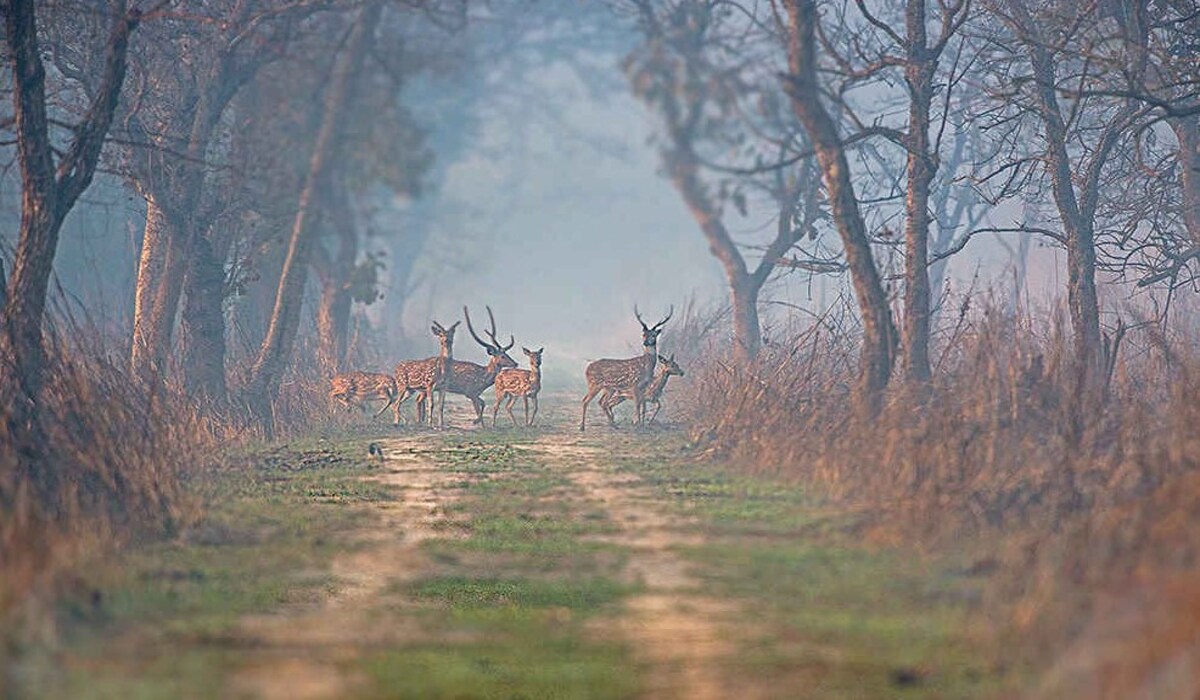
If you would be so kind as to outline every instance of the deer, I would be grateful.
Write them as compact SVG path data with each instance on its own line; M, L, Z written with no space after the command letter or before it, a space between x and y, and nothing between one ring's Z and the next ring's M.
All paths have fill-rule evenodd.
M483 339L474 331L468 309L464 304L463 311L469 332L476 342L482 346L490 357L488 364L484 366L471 362L452 359L449 366L449 371L444 384L445 391L465 396L471 401L476 413L475 424L483 424L484 418L485 401L481 398L481 394L492 385L498 373L505 369L517 368L518 364L508 353L515 343L515 339L510 335L510 342L506 347L498 340L494 316L490 306L486 306L490 327L484 331L490 337L490 342ZM417 398L419 414L423 412L426 396L420 394Z
M588 391L582 402L581 432L585 431L587 408L592 399L602 392L618 395L627 394L635 400L635 405L641 405L647 387L653 379L657 355L657 339L663 327L673 314L673 304L665 318L652 326L647 326L635 305L635 316L642 327L643 343L643 354L639 357L624 359L602 359L594 361L586 367L585 374L588 384ZM610 427L615 425L612 415L608 414Z
M532 426L538 411L538 396L541 386L541 365L544 347L534 351L521 347L530 362L530 369L506 369L498 373L495 379L496 402L493 412L493 427L496 427L498 411L502 402L507 398L508 402L506 408L514 426L518 425L512 409L517 397L524 397L525 413L525 426ZM533 404L533 414L530 414L530 400Z
M661 398L668 380L672 376L684 377L684 370L676 363L673 354L669 358L659 354L657 369L653 379L646 389L641 407L637 407L636 411L643 423L653 423L661 409ZM619 393L610 390L600 397L600 404L611 422L615 422L613 418L613 408L629 398L633 398L632 393ZM655 404L655 410L648 420L645 419L646 407L649 403Z
M386 403L374 416L381 415L396 401L397 393L396 381L393 377L385 374L354 371L333 376L330 380L330 399L345 406L348 410L356 406L362 407L365 401L374 398L383 399Z
M401 407L408 396L415 393L434 398L434 391L438 392L440 403L439 425L444 428L444 392L442 388L451 361L455 331L460 322L456 322L447 329L435 320L431 326L432 333L439 339L440 351L439 356L402 362L395 367L395 376L398 395L394 403L395 411L394 424L399 425ZM422 423L425 419L424 406L418 403L418 421ZM432 423L433 405L430 401L429 410L430 423Z

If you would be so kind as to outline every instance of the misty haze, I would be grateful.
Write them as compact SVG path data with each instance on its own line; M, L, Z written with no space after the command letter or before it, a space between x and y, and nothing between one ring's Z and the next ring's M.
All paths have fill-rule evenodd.
M1200 695L1200 354L1200 11L1187 0L0 0L0 686L0 698L1182 698Z

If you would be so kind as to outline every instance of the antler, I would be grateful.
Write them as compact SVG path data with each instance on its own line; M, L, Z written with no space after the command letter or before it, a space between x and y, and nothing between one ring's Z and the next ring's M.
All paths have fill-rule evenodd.
M465 304L463 308L465 318L466 318L468 329L475 341L485 348L491 347L491 345L479 337L474 330L469 314L468 308Z
M489 334L493 341L497 349L506 352L512 348L515 344L515 337L510 334L510 343L506 346L502 345L496 336L496 325L493 313L490 306L485 306L488 314L491 327Z
M637 306L635 303L635 315L637 319L641 325L644 331L648 332L650 329L645 323L641 316Z
M673 314L673 304L672 304L666 317L656 324L655 323L654 329L659 329L670 319Z

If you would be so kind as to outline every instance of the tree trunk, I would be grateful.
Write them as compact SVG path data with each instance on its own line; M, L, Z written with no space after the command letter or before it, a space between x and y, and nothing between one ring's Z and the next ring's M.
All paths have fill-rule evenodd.
M1181 183L1182 191L1181 198L1183 219L1193 246L1200 246L1200 117L1190 116L1172 118L1168 121L1176 136L1179 146L1179 164L1181 168Z
M262 423L269 437L274 433L272 406L297 333L315 227L314 218L318 187L326 185L328 165L335 160L339 144L340 118L342 111L352 98L353 89L382 9L382 2L376 1L364 6L358 13L344 52L337 57L337 64L324 98L321 124L315 140L305 181L301 192L269 326L246 387L248 405Z
M0 478L0 509L12 506L14 494L5 487L28 488L53 511L53 497L59 493L58 483L67 476L52 458L39 408L47 359L43 333L46 299L61 226L65 217L92 180L118 102L125 75L129 36L139 23L140 12L126 12L124 2L114 2L114 21L108 39L103 77L88 110L74 130L74 137L56 168L48 126L45 93L45 72L38 46L34 0L9 0L3 12L7 60L11 62L15 132L22 185L22 207L20 231L0 322L0 393L7 406L3 431L16 447L16 463L4 467L16 469L17 479Z
M1099 368L1102 344L1098 297L1095 280L1096 259L1092 208L1080 205L1072 178L1071 162L1066 143L1066 128L1057 99L1054 63L1045 46L1035 37L1029 37L1026 42L1037 90L1038 106L1045 133L1047 167L1051 178L1053 195L1063 224L1067 251L1068 303L1073 331L1076 358L1085 377L1092 377ZM1092 168L1099 168L1104 159L1099 150L1092 163Z
M192 396L217 404L223 403L227 396L225 372L225 319L223 310L225 274L224 270L225 250L217 250L208 236L197 237L190 257L186 280L186 293L181 319L181 333L183 344L182 367L185 387Z
M730 286L731 293L732 315L735 346L735 357L743 362L753 360L761 348L761 327L757 305L760 288L748 277L732 282Z
M162 377L166 369L185 271L188 253L184 250L186 235L180 228L178 221L167 212L155 198L147 198L146 218L135 291L135 304L131 352L131 369L136 377L146 380Z
M889 381L895 357L896 335L886 293L874 263L870 242L853 187L843 144L831 117L821 101L816 69L816 30L817 14L814 0L785 0L790 22L788 41L789 74L786 88L795 112L802 124L814 149L831 206L832 215L843 245L863 323L864 341L860 374L859 395L868 411L875 412L881 406L882 394Z
M123 2L114 3L115 18L108 40L103 78L89 109L75 130L75 138L56 169L49 135L45 96L45 73L38 46L33 0L9 0L5 14L5 33L13 74L13 94L18 156L22 179L22 209L20 233L4 309L4 332L0 334L0 356L7 360L0 371L0 393L13 398L13 434L21 435L37 421L35 411L42 384L45 359L42 328L47 292L61 225L66 215L91 182L124 82L129 37L141 18L136 11L126 14Z
M730 292L731 303L734 316L734 356L744 363L755 358L761 346L761 330L757 309L757 301L761 283L749 273L743 257L729 234L697 174L698 166L686 144L678 143L674 152L666 156L673 182L709 244L710 251L722 265Z
M928 269L929 229L929 203L931 183L936 173L937 164L930 156L929 130L933 75L936 63L927 47L925 0L909 0L906 13L907 44L906 77L910 102L908 134L906 213L905 298L903 326L905 375L909 382L923 384L930 379L929 343L931 307L931 292Z
M352 210L344 182L332 185L329 202L330 214L327 227L336 242L337 253L331 257L323 248L313 261L319 277L321 290L317 314L318 354L321 363L328 373L340 372L345 361L352 303L351 286L358 255L358 237Z

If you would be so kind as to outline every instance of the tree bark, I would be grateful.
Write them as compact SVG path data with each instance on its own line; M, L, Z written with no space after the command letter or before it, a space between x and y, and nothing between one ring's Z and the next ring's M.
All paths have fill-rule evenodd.
M936 59L927 45L925 0L909 0L906 11L906 55L905 77L909 93L909 107L906 208L905 297L903 326L905 375L908 381L922 385L930 379L929 343L931 308L931 291L928 268L929 232L929 204L931 184L936 174L937 163L930 153L929 127Z
M327 373L341 372L346 355L352 300L350 287L358 256L358 235L344 182L332 184L329 202L330 210L327 228L335 241L336 253L332 256L319 245L313 260L320 282L321 291L317 311L318 356Z
M225 296L225 276L224 265L226 250L216 248L209 236L199 236L193 246L186 277L186 294L181 316L182 366L185 388L193 396L214 404L223 403L227 396L225 369L226 344L225 337L226 330L223 304Z
M186 145L182 157L166 150L158 156L162 162L145 172L135 172L134 176L148 201L146 229L139 263L131 353L131 366L135 374L143 379L164 376L184 287L190 278L192 264L211 265L209 260L196 261L194 256L211 254L212 249L193 251L203 234L202 216L199 211L205 195L207 157L214 133L232 99L254 72L255 63L235 62L236 39L229 39L209 69L183 94L177 97L175 107L181 116L166 129L173 137ZM249 17L253 3L241 0L227 19L230 36L235 35ZM205 383L212 392L220 390L205 369ZM192 335L212 350L214 339ZM197 359L199 349L185 349L185 354ZM198 279L204 281L211 270L204 270ZM201 315L211 319L212 309L207 309ZM220 353L224 355L222 335Z
M274 435L272 408L297 332L315 226L314 219L318 188L325 185L330 162L335 161L340 139L340 117L343 109L349 102L383 6L378 0L369 3L359 10L344 51L340 54L324 98L321 124L315 140L305 181L301 192L267 333L250 373L246 389L247 403L262 424L268 436Z
M1193 246L1200 246L1200 117L1190 116L1170 118L1168 122L1175 134L1179 145L1179 164L1181 168L1181 199L1183 220Z
M854 190L843 142L838 135L834 121L820 100L816 60L816 31L817 13L814 0L785 0L789 21L787 45L789 64L786 88L794 110L813 146L831 207L831 212L842 242L862 320L864 337L858 393L868 411L875 412L881 406L882 394L889 381L895 358L896 334L887 297L875 265L869 239Z
M185 246L186 235L175 218L174 219L152 195L146 201L146 218L135 291L135 304L131 352L131 369L135 376L145 380L161 378L165 373L188 256Z
M1089 201L1094 201L1095 193L1084 188L1084 203L1077 198L1067 146L1066 126L1057 99L1054 61L1044 43L1032 31L1032 20L1026 12L1021 20L1025 25L1022 30L1035 81L1037 106L1044 129L1047 166L1051 180L1053 195L1063 225L1067 252L1068 300L1076 359L1088 377L1099 367L1102 339L1099 317L1099 304L1095 280L1096 258L1094 239L1094 205L1088 206ZM1097 172L1104 159L1099 150L1093 158L1092 166ZM1018 10L1024 13L1024 7L1017 1Z

